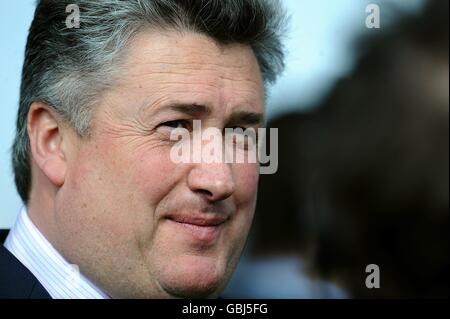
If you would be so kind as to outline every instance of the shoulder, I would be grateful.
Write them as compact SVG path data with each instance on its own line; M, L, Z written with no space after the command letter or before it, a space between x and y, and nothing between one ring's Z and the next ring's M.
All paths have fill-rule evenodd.
M12 254L3 246L3 243L8 231L2 230L0 232L0 299L9 298L16 298L20 299L25 298L48 299L51 297L50 296L30 271Z

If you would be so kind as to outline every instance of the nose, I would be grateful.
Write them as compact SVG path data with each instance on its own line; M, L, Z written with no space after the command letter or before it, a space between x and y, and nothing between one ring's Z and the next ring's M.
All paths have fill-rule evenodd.
M200 163L191 169L188 176L188 186L193 192L201 194L204 197L209 201L213 202L223 200L231 196L235 189L235 185L230 164L224 163Z

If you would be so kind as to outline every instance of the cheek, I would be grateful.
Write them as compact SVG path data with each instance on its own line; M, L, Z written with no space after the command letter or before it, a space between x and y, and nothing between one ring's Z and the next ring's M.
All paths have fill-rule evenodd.
M66 254L72 260L78 260L84 256L96 254L102 256L105 264L113 264L117 262L124 264L123 260L128 260L130 264L142 265L138 243L150 243L150 239L155 231L155 213L158 203L164 198L171 188L172 165L163 149L144 151L131 150L123 145L97 143L97 145L83 149L71 165L68 174L64 192L60 195L58 223L61 230L64 234L64 247L68 247Z
M259 173L259 166L252 164L234 164L235 190L234 197L236 208L236 212L235 221L230 229L230 233L228 234L228 238L235 238L236 242L239 246L243 244L250 228L253 219L256 203Z
M154 146L154 143L140 141L136 143L132 141L105 139L98 140L96 145L91 147L79 162L88 163L78 169L78 180L86 173L91 175L89 188L97 187L102 190L110 196L115 195L109 199L117 198L118 199L131 198L134 200L124 203L116 203L116 205L129 205L146 206L147 214L149 206L154 206L170 190L173 165L170 159L170 149L166 146Z
M168 152L162 147L156 149L132 148L125 143L120 145L110 141L99 140L95 145L87 147L79 153L69 172L66 196L71 197L70 201L74 207L80 207L82 215L94 216L103 223L108 223L111 230L117 233L128 232L128 234L139 233L142 227L147 233L153 222L154 212L159 201L170 191L172 184L171 178L173 169L172 163L169 159Z
M258 186L259 174L259 165L257 164L245 163L247 164L235 164L234 168L235 188L235 196L237 206L254 207L255 204Z
M145 197L145 201L155 209L157 205L171 190L177 181L176 177L177 166L170 159L170 149L167 147L162 147L156 150L143 151L136 154L130 165L134 165L132 172L132 179L136 189Z

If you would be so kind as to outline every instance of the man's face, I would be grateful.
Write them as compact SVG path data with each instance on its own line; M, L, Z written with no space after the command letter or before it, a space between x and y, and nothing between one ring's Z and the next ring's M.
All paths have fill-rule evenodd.
M263 114L263 85L257 61L251 49L243 45L220 46L205 36L193 33L162 32L149 32L138 35L130 45L122 65L120 82L101 95L95 109L90 138L74 140L76 153L68 159L65 181L56 198L56 221L58 233L55 245L69 261L78 265L81 271L113 297L215 297L223 289L239 258L252 221L256 198L259 167L257 163L189 163L177 164L170 160L170 149L177 141L170 141L170 133L174 128L183 127L189 129L193 119L201 120L202 129L209 127L257 127L262 125L249 120Z

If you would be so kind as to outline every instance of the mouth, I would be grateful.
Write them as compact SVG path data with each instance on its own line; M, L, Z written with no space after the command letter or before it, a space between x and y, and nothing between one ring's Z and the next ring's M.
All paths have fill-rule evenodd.
M214 215L215 216L191 215L173 215L166 218L169 223L177 229L176 233L180 232L190 237L194 241L204 245L212 244L216 242L225 224L228 220L228 218L224 216Z

